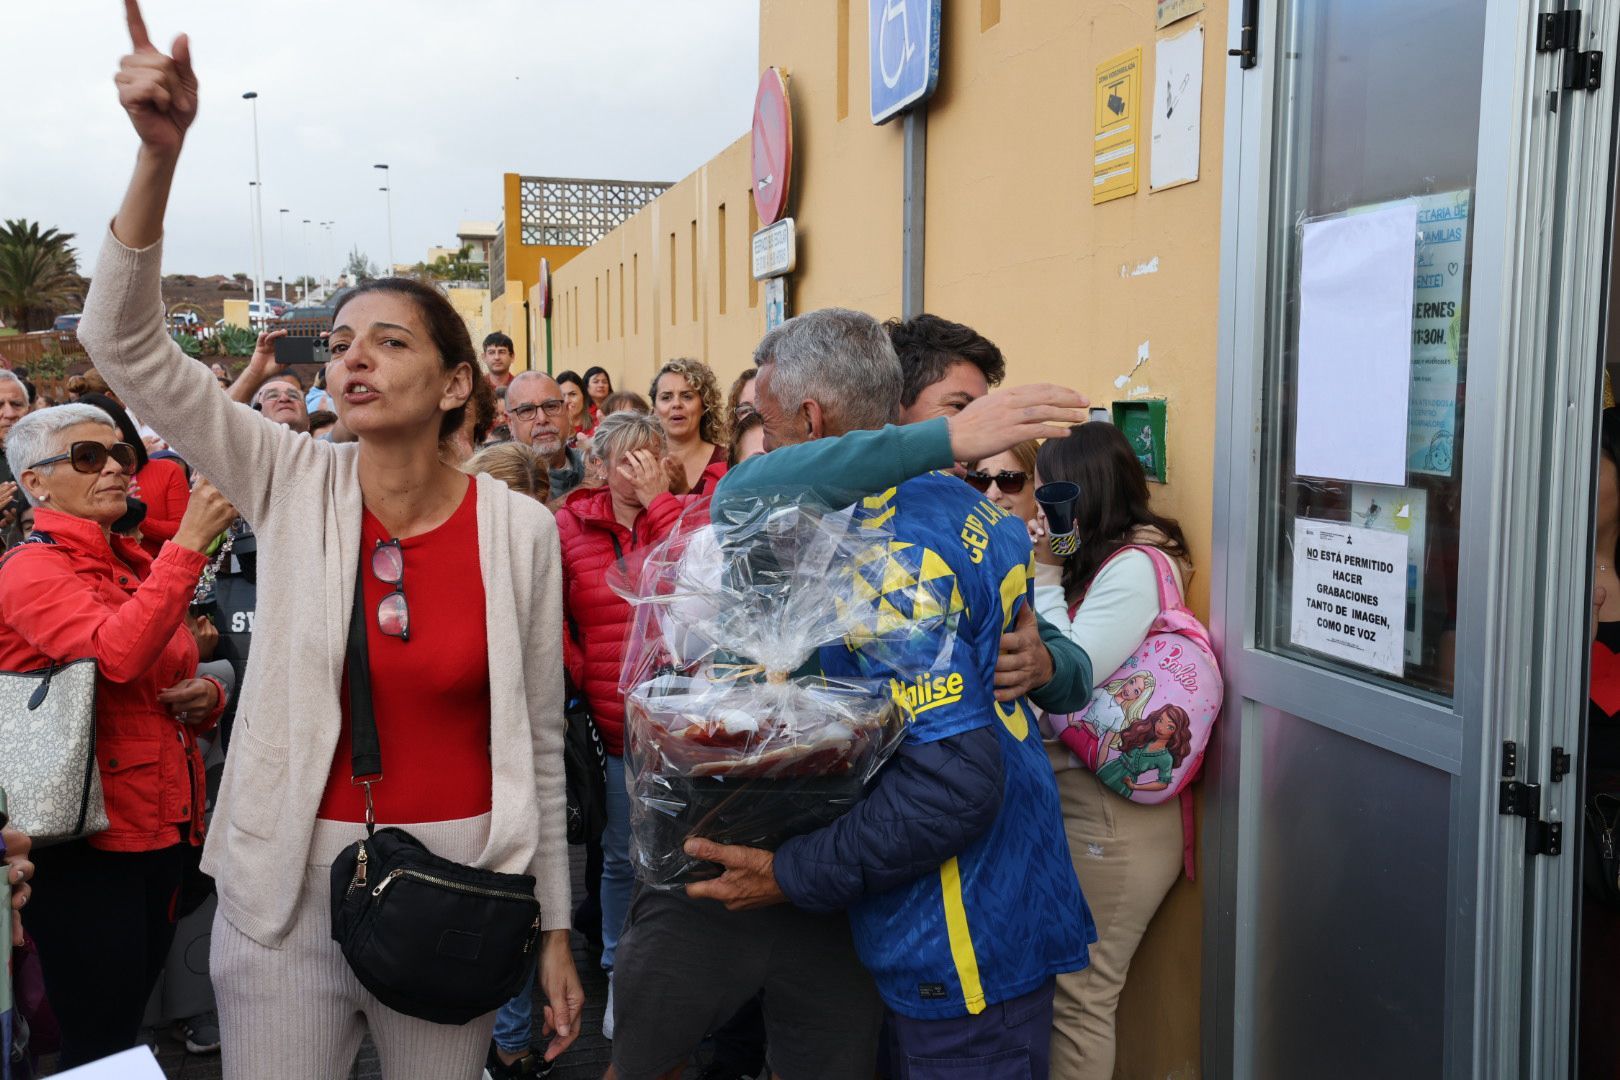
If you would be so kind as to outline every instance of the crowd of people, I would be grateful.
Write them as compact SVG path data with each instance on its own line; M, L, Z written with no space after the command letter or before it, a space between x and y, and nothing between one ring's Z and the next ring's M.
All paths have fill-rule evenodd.
M344 1076L368 1033L389 1079L543 1076L580 1034L585 1001L568 934L578 930L606 973L613 1077L675 1077L708 1042L710 1077L861 1078L1112 1076L1115 1012L1135 949L1191 844L1176 804L1139 805L1054 739L1046 715L1074 713L1141 644L1161 611L1154 564L1138 547L1168 554L1182 583L1193 567L1181 528L1153 510L1143 469L1117 429L1087 420L1085 397L1055 385L1005 388L1002 352L973 328L931 314L887 322L837 307L803 314L767 332L729 393L701 360L669 359L642 396L614 388L611 373L519 371L511 339L494 332L476 352L464 322L436 287L404 278L369 281L338 298L323 376L311 387L277 362L268 332L239 376L188 358L167 334L159 284L167 196L198 96L186 38L159 52L133 4L118 93L141 142L129 190L106 236L79 332L96 372L62 405L38 401L24 377L0 370L0 500L8 550L0 566L0 670L25 673L87 656L96 659L96 755L109 827L44 849L5 832L7 879L61 1031L61 1065L82 1064L136 1044L179 935L211 938L210 1001L167 1015L197 1052L220 1050L227 1078ZM686 853L716 866L714 878L672 891L637 883L621 672L635 621L613 575L692 516L781 497L830 511L856 506L885 523L901 573L950 583L954 696L916 708L898 749L849 813L772 851L690 839ZM541 910L526 984L502 1007L464 1024L434 1023L383 1004L334 941L330 868L371 826L404 826L438 857L532 879ZM583 903L574 907L566 831L564 705L587 712L605 756L605 826L587 844ZM1076 554L1054 555L1034 490L1049 480L1078 484ZM385 766L360 782L352 677L363 658ZM819 652L829 676L874 663L852 644Z

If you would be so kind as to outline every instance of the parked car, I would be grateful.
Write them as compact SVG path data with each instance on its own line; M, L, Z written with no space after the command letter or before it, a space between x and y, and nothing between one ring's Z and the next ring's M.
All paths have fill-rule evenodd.
M267 300L263 302L255 301L249 301L249 320L269 320L279 317L286 309L286 305L282 305L280 301L273 301Z
M83 314L75 313L59 315L55 318L52 329L56 331L69 332L76 331Z
M172 327L196 328L202 322L198 313L193 310L174 310L168 312L168 319Z

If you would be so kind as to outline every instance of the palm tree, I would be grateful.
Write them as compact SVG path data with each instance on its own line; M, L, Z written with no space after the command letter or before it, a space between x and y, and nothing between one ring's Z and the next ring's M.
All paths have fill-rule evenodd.
M77 272L77 256L70 242L75 236L52 228L42 230L37 222L16 219L6 221L0 232L0 315L9 325L24 331L48 328L56 314L75 305L82 295L83 283Z

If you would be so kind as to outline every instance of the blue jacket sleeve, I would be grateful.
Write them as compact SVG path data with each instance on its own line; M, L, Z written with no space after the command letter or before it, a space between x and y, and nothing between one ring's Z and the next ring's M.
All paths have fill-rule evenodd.
M1077 712L1088 704L1093 690L1094 674L1090 657L1081 647L1070 639L1056 626L1037 616L1037 622L1042 640L1052 659L1054 673L1050 682L1027 695L1030 701L1047 713L1061 714Z
M903 742L864 799L831 826L786 841L775 854L774 875L788 900L806 911L827 912L845 909L866 895L888 891L937 870L946 859L961 852L991 828L1002 805L1003 767L999 738L993 727L986 726L928 743Z
M711 500L718 511L730 502L766 495L818 503L834 511L937 469L953 465L947 421L939 418L916 424L850 432L843 435L782 447L739 464L722 478Z

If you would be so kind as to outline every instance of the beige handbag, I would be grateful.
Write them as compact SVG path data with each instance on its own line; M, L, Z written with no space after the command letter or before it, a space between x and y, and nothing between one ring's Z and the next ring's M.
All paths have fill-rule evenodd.
M0 671L0 787L7 791L12 826L30 835L36 847L97 833L109 827L96 755L95 699L97 672L93 657L30 672Z

